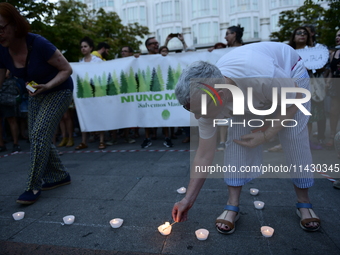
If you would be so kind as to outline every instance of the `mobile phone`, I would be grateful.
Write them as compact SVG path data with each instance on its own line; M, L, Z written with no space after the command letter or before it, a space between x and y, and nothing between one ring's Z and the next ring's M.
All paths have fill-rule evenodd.
M171 33L169 36L173 38L174 37L178 37L179 33Z

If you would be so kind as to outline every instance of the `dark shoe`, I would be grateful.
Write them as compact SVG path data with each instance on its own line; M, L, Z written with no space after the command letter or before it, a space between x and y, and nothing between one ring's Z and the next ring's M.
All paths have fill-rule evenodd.
M147 148L152 145L152 143L150 139L147 138L146 137L141 145L141 148Z
M12 153L13 152L20 152L21 150L20 146L18 144L14 144L13 147Z
M2 152L7 151L7 150L6 146L0 146L0 152Z
M170 138L165 138L165 140L163 144L164 144L164 146L168 147L172 147L173 145L173 144Z
M41 193L40 189L35 195L31 189L30 191L26 191L22 194L19 197L16 201L16 202L20 204L29 205L35 203L38 199Z
M49 190L62 186L67 185L71 183L71 179L69 174L66 178L60 181L52 183L45 183L42 185L42 189L43 191L48 190Z

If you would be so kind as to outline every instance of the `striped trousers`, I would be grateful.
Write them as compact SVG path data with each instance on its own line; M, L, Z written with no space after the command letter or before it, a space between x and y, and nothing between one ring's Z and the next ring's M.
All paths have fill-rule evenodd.
M290 176L294 184L300 188L309 188L314 184L313 173L304 169L312 164L312 158L309 143L308 129L307 126L309 116L304 115L299 109L294 117L298 124L294 127L286 127L280 130L278 134L285 156L287 167L296 166L296 171L290 170ZM226 173L224 179L227 185L232 186L242 186L246 183L262 174L261 172L243 172L239 170L244 168L246 166L255 166L260 167L262 163L262 156L263 146L261 145L254 148L249 148L241 146L232 141L235 139L240 139L241 135L249 134L254 127L239 125L234 125L229 127L224 158L224 164L226 165L235 166L236 172L232 173ZM301 61L300 61L292 72L292 77L299 87L310 90L309 85L309 76ZM232 119L233 122L243 122L248 123L248 120L253 119L260 119L259 116L248 114L241 116L234 116ZM302 105L310 112L310 101ZM286 125L292 125L287 122ZM301 164L302 168L298 168Z
M59 123L63 115L66 111L72 99L72 94L71 90L62 90L40 95L29 98L28 115L28 122L30 145L30 165L26 189L26 191L33 190L41 190L42 181L49 183L57 182L67 177L68 175L59 157L56 147L52 144L52 140Z

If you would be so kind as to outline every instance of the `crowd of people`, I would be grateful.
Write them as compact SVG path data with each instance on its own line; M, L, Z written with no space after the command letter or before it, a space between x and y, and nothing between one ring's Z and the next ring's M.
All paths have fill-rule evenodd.
M316 70L307 70L296 50L317 46L315 39L315 29L310 26L302 26L295 29L288 44L266 42L244 45L242 38L244 29L239 25L229 27L225 34L226 43L218 42L208 51L229 47L236 47L224 56L214 65L203 61L195 62L183 70L175 89L177 99L184 108L192 112L199 121L199 144L193 166L211 165L216 149L225 151L225 164L236 166L261 164L262 144L279 137L280 143L273 152L283 150L289 163L297 165L312 165L311 149L340 148L340 136L337 132L340 107L339 95L340 91L340 49L331 50L328 66ZM0 106L0 151L7 151L3 138L4 119L8 124L13 141L13 151L20 151L19 136L30 141L30 169L25 190L16 201L21 204L32 204L37 201L42 191L56 188L71 183L71 177L62 163L55 145L58 136L62 137L57 147L75 147L73 138L77 124L76 110L72 98L73 91L72 68L59 50L50 42L40 35L29 33L29 23L10 3L0 3L0 88L13 84L18 87L22 102L11 106ZM230 118L239 123L245 118L250 120L253 116L247 113L243 116L232 116L231 95L230 90L222 88L217 91L222 103L214 108L210 108L207 117L200 114L200 98L202 90L190 90L191 86L201 88L199 84L189 85L190 78L202 78L204 82L214 85L207 78L216 78L215 84L231 84L243 89L250 87L257 91L256 95L263 93L263 89L269 90L275 85L282 87L310 89L309 77L324 78L331 104L329 111L330 127L330 137L326 141L326 109L324 100L306 102L302 105L313 113L311 118L301 113L295 105L286 108L287 113L284 117L297 120L299 124L295 129L288 129L276 124L261 132L251 133L250 127L236 126L212 128L211 119L217 117ZM235 224L239 217L239 202L242 186L259 175L239 173L224 178L229 190L228 202L223 213L216 219L216 230L223 234L232 234L235 230ZM321 222L314 212L307 191L313 184L313 178L308 171L291 175L297 199L297 213L301 220L300 225L303 230L314 231L319 230ZM117 144L120 136L128 143L135 143L140 136L138 126L119 130L112 130L88 133L82 132L82 141L74 150L86 149L89 142L99 140L99 150ZM193 205L207 175L201 174L191 178L185 198L173 206L173 218L176 222L185 221L189 210ZM95 51L93 39L85 37L80 40L81 62L99 63L106 60L111 46L101 41ZM168 42L175 37L182 42L184 51L196 50L186 45L183 34L169 34L163 46L159 47L159 43L153 36L144 41L149 54L160 54L165 57L169 54ZM190 127L180 127L176 130L172 127L162 127L163 145L171 148L177 133L184 132L186 136L182 143L190 142ZM140 147L148 148L157 137L158 128L145 128L145 137ZM121 57L130 57L134 55L134 50L128 46L123 46L120 52ZM311 142L313 122L317 122L317 143ZM261 96L253 100L255 105L259 106L267 104ZM277 77L293 79L295 83L276 80ZM25 84L35 81L31 90L25 90ZM336 43L340 48L340 29L336 34ZM271 79L258 80L266 77L272 77L277 82L271 83ZM275 119L283 119L283 116L276 112ZM296 92L293 98L299 99L303 96ZM245 77L257 77L244 83ZM333 187L340 188L338 180ZM259 58L264 65L256 64ZM255 84L263 84L261 88ZM109 139L104 137L109 133ZM250 54L255 58L248 58Z

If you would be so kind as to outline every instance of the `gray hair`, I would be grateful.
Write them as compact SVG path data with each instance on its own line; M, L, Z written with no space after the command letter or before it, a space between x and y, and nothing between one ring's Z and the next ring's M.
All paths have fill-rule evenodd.
M225 79L220 70L214 65L210 63L201 61L194 62L184 69L178 80L177 85L176 83L175 93L178 100L181 105L185 105L189 103L191 97L198 92L202 90L190 90L193 88L201 88L205 87L199 83L205 83L210 85L217 84L225 84Z

